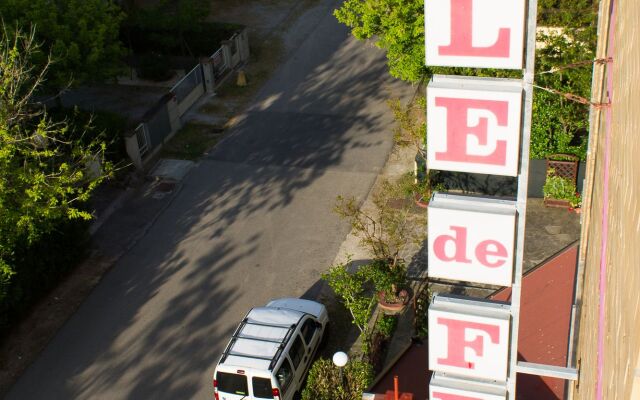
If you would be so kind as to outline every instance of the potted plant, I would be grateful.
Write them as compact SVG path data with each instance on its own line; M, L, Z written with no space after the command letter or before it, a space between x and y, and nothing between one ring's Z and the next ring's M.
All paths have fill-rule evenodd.
M574 212L578 214L580 213L582 200L580 193L576 191L571 199L569 199L570 203L570 207L569 210Z
M378 259L373 261L366 266L366 274L374 286L378 302L379 307L386 315L393 315L402 312L409 302L411 295L406 283L406 268L402 262L395 265L389 260L382 260Z
M379 302L382 306L389 305L389 307L403 309L410 299L410 293L406 284L406 269L401 254L411 244L419 245L423 242L425 234L424 229L415 229L415 226L426 226L426 218L425 213L416 213L415 209L411 203L397 207L392 200L403 196L402 192L407 190L406 182L411 177L408 173L398 182L392 183L388 181L382 182L379 189L373 196L374 209L363 209L354 198L348 198L338 197L334 211L344 219L350 222L354 233L360 240L362 245L368 249L373 259L367 266L361 266L359 270L366 274L368 279L375 288Z
M579 193L577 192L575 183L568 178L563 177L556 174L554 169L552 168L547 171L545 183L543 187L544 204L548 207L575 208L580 206L581 200Z
M438 180L439 171L430 170L432 171L427 171L422 174L418 174L411 183L408 190L408 194L412 196L417 206L423 208L427 208L433 193L439 191L446 191L446 188L444 184Z

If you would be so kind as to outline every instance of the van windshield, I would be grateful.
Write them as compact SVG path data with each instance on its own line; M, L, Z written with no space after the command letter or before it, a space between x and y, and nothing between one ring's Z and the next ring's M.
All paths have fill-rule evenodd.
M248 388L247 377L244 375L235 374L222 372L218 372L216 376L218 385L218 389L220 392L233 394L240 395L248 395Z

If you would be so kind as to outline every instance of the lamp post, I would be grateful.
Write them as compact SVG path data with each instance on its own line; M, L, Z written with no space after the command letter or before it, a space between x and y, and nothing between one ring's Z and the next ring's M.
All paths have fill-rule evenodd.
M344 386L343 373L343 367L347 364L348 360L348 356L345 352L339 351L334 354L332 358L333 363L339 368L340 376L340 384Z

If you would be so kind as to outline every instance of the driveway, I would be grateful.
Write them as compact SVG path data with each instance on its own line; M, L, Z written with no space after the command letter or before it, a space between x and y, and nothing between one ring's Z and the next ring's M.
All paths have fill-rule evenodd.
M368 45L354 41L345 28L337 23L331 13L337 2L326 1L313 10L316 20L312 31L262 89L254 102L240 118L230 134L185 177L181 191L156 221L145 237L118 262L8 394L8 399L212 399L211 373L232 331L247 310L278 296L303 296L317 281L333 260L350 227L330 211L338 193L364 199L388 157L392 144L392 118L385 102L389 96L408 96L412 88L388 78L383 54Z

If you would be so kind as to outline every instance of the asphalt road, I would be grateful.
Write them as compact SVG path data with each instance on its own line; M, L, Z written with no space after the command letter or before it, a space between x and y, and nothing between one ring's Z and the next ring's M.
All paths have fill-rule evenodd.
M268 82L228 137L184 179L182 189L147 234L108 274L9 393L8 399L212 399L211 373L233 329L248 309L276 297L309 295L309 291L332 262L349 227L330 211L338 193L364 199L391 151L392 118L385 102L391 95L408 95L412 88L388 78L382 52L350 38L347 30L336 22L328 7L306 38Z

